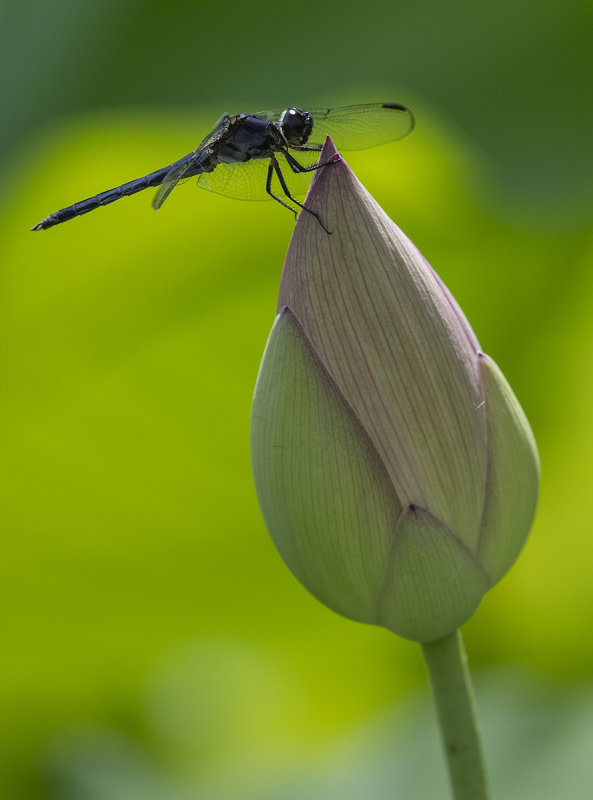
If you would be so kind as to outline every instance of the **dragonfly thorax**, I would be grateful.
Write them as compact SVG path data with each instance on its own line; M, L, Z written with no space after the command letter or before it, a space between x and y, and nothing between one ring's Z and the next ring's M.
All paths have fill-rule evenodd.
M310 114L296 107L291 107L283 112L280 118L279 124L286 141L289 145L304 145L312 131L313 127L313 121Z

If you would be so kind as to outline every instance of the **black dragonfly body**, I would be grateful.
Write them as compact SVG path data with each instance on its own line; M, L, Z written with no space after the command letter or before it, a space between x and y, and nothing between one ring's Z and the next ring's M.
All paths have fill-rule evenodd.
M414 128L413 114L403 105L376 103L305 111L296 107L254 114L223 115L214 128L203 140L196 150L170 165L147 175L54 212L34 226L31 230L43 230L150 187L159 187L153 201L153 209L159 209L174 187L182 180L198 175L198 185L206 189L240 199L273 199L297 214L296 210L284 200L290 201L314 216L325 229L316 212L295 199L281 169L278 156L282 157L293 174L306 173L327 166L334 162L318 163L319 153L326 135L330 135L340 150L364 149L393 141L405 136ZM281 199L271 188L275 175L285 200ZM291 151L299 153L298 159Z

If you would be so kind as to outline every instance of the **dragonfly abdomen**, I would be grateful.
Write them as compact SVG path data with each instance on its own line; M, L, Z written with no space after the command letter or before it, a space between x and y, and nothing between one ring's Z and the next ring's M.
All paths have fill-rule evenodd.
M166 167L112 189L108 190L59 210L51 214L34 226L31 230L43 230L89 212L101 206L106 205L123 197L131 195L150 187L159 186L174 165L170 165Z

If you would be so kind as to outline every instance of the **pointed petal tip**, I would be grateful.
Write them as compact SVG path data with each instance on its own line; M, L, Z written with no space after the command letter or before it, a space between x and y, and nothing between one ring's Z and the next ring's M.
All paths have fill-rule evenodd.
M323 161L331 159L334 156L338 156L340 155L337 150L333 141L329 135L327 135L322 149L321 154L320 160Z
M324 144L320 153L318 163L325 165L315 171L313 180L309 190L308 197L312 194L316 186L315 192L319 190L318 184L326 182L323 180L332 177L326 173L336 170L336 165L340 162L347 166L345 161L341 153L339 153L331 137L327 135Z
M318 165L316 169L304 203L305 209L308 213L300 213L294 230L293 239L306 238L309 234L314 233L318 246L326 247L331 236L326 235L335 233L334 219L336 214L336 203L343 205L336 200L339 196L344 202L344 206L350 210L355 222L360 214L352 205L356 205L357 195L361 191L366 198L366 192L348 165L342 154L338 151L331 137L327 136L319 154ZM316 237L319 232L324 233L323 237Z

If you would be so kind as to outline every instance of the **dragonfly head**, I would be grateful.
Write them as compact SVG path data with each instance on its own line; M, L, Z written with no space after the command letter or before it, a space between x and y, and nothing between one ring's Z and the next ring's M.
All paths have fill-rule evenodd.
M305 144L313 128L313 120L309 113L296 107L291 107L283 112L280 118L280 127L283 135L289 145L301 145Z

